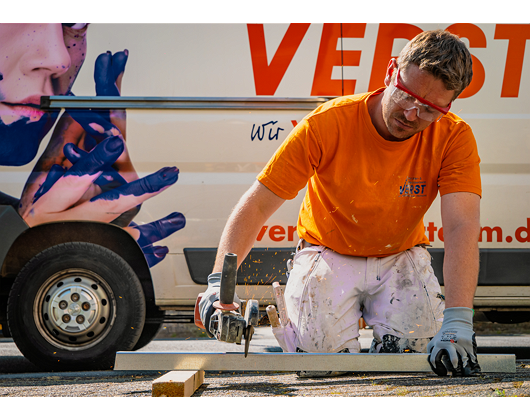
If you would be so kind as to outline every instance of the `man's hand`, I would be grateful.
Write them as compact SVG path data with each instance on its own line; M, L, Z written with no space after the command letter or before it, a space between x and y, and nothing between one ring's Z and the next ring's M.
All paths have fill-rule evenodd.
M220 299L221 281L222 273L220 272L209 274L208 279L208 289L205 291L199 304L199 313L201 321L205 328L207 335L211 338L221 339L221 341L234 342L234 337L227 336L229 339L222 339L222 337L218 337L214 334L218 332L221 326L219 325L215 329L211 322L212 318L219 321L221 312L212 305ZM227 317L225 321L236 327L240 326L242 318L238 313L237 316ZM234 292L234 302L240 305L241 302L236 294ZM231 330L227 324L225 330Z
M215 301L219 300L220 292L220 285L222 273L218 271L217 273L213 273L208 276L208 287L206 291L205 291L199 304L199 310L200 318L206 330L207 335L211 338L214 338L213 332L210 331L210 321L211 317L216 310L213 305Z
M440 376L446 376L448 371L452 371L452 376L476 376L481 374L481 370L477 359L477 346L472 322L473 314L472 309L464 307L445 308L444 315L444 320L441 329L428 345L427 349L430 354L428 358L429 363L433 371Z

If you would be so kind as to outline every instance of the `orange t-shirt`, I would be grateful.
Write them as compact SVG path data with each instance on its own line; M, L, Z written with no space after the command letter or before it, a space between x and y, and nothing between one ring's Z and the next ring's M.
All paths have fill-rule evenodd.
M387 141L380 136L373 125L367 109L367 100L374 92L338 98L323 104L303 119L289 135L259 175L257 180L283 199L293 199L306 184L308 188L300 210L297 229L299 237L311 243L328 247L341 254L369 257L382 257L400 252L419 244L429 244L423 222L423 217L439 191L441 195L456 192L469 192L481 195L480 162L475 139L469 125L453 113L448 113L440 121L430 124L425 130L402 142Z

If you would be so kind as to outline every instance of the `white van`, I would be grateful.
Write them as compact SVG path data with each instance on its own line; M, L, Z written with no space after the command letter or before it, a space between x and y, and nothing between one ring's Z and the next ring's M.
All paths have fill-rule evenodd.
M0 228L3 236L0 245L0 322L4 336L12 335L23 354L38 365L53 369L110 368L116 351L141 348L155 336L163 322L191 320L197 295L205 290L221 233L232 208L291 130L306 114L330 98L381 88L387 63L421 30L445 28L463 37L473 55L474 80L451 108L472 126L479 148L483 188L481 211L481 268L474 306L496 322L530 321L530 65L525 43L530 37L530 24L296 24L89 24L62 24L62 43L46 44L51 56L48 72L49 91L33 93L1 66L6 65L0 58L0 93L3 85L21 89L30 102L40 95L42 103L8 103L9 118L0 113ZM258 299L262 308L273 302L271 282L286 283L286 263L297 244L296 224L303 193L285 204L261 229L254 248L238 272L238 296ZM118 134L125 139L128 157L103 162L96 177L90 165L80 172L74 163L98 147L106 152L103 139ZM38 55L40 41L60 36L56 25L13 25L11 52L24 47ZM442 285L443 233L438 198L423 219L436 273ZM22 153L9 147L10 126L31 152ZM65 199L79 184L65 181L76 179L83 183L83 176L93 176L91 183L73 199ZM128 218L109 205L130 199ZM20 65L31 65L27 54L20 58ZM79 147L66 150L64 146L70 142ZM71 64L61 68L69 55ZM33 132L27 128L40 123Z

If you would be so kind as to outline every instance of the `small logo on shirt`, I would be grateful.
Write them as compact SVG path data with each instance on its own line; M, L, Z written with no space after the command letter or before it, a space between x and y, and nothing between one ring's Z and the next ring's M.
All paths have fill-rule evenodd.
M423 181L421 177L408 177L403 185L399 187L401 197L426 197L426 181Z

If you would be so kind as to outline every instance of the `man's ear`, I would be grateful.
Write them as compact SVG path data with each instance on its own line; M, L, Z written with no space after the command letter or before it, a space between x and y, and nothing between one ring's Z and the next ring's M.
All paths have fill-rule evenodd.
M398 67L397 65L397 61L394 57L389 62L386 72L384 82L387 87L390 85L393 72Z

